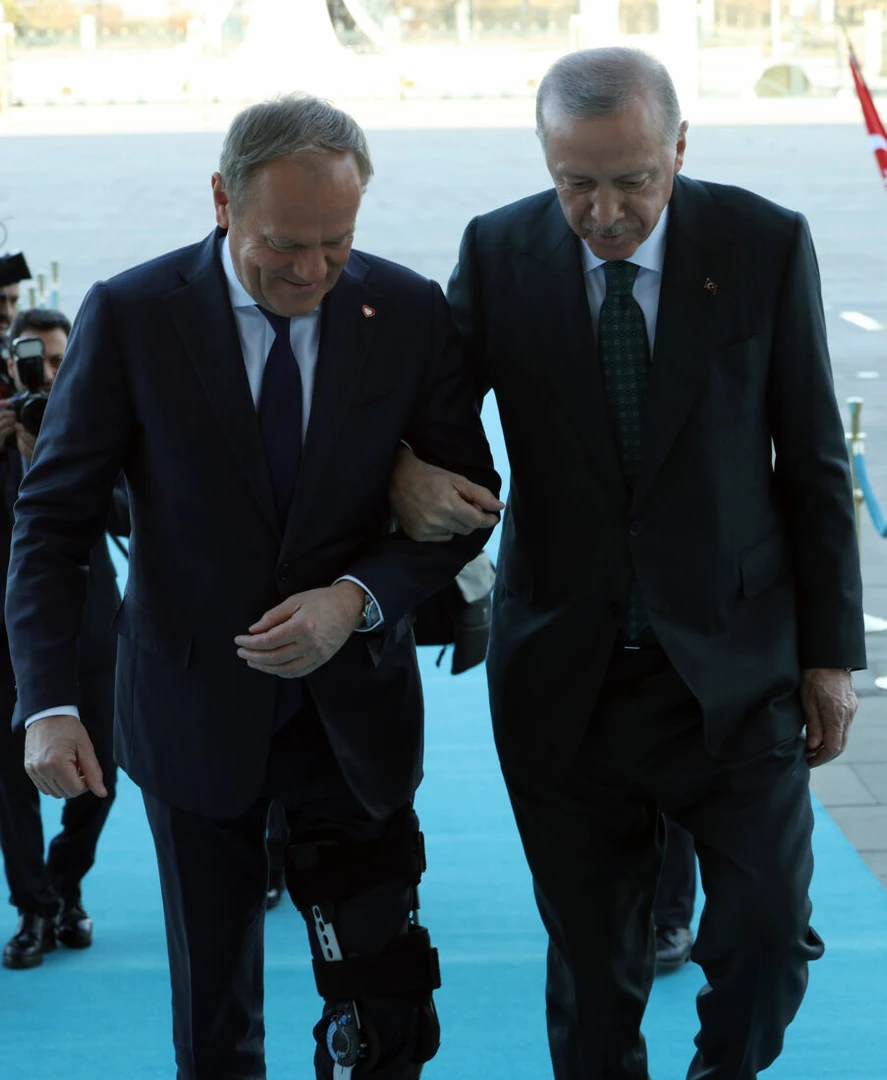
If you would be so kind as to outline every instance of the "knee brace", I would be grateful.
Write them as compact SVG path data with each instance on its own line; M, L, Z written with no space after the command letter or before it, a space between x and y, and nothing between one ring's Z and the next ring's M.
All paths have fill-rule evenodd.
M319 995L334 1006L326 1032L327 1049L335 1063L334 1079L347 1080L358 1063L362 1074L370 1073L378 1056L378 1041L369 1011L364 1007L365 1000L380 997L395 998L416 1010L418 1024L414 1060L421 1063L433 1057L439 1047L440 1031L431 993L441 985L437 950L431 946L428 930L418 924L418 885L425 868L424 840L412 811L397 816L381 838L357 843L329 836L288 845L286 856L286 882L294 902L315 932L322 959L312 961ZM393 939L381 954L344 957L335 931L336 905L364 891L391 881L403 882L413 887L413 901L406 932Z

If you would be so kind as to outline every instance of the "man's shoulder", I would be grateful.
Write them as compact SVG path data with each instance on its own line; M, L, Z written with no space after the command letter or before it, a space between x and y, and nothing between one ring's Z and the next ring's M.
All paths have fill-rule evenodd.
M673 199L679 208L681 201L694 206L697 210L706 211L729 223L738 231L752 229L775 230L779 232L793 233L801 216L799 212L777 203L757 193L742 187L691 178L681 175L676 179Z
M476 219L479 229L496 232L511 232L516 228L528 226L546 216L557 202L556 192L553 188L527 196L478 215Z
M213 237L212 235L199 242L190 244L158 255L123 271L99 283L113 292L126 293L132 290L144 292L153 289L166 289L190 276L208 256Z
M398 291L406 295L429 297L432 280L420 273L398 262L360 250L353 249L345 272L354 280L365 280L379 291Z

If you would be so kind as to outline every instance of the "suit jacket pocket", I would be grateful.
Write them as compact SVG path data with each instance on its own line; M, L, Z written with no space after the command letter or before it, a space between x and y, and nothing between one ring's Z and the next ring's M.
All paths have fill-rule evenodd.
M152 612L131 598L125 598L119 607L113 621L113 629L120 635L136 643L138 647L167 660L176 667L188 668L193 642L193 635L190 628Z
M789 572L791 564L790 554L786 537L782 531L776 531L755 545L739 557L742 594L749 599L759 595Z

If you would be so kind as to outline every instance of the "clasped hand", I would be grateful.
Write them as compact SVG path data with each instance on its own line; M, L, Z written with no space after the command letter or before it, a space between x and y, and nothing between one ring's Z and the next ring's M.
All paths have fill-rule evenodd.
M811 768L823 765L839 756L846 748L850 727L858 705L850 674L840 669L815 668L802 671L800 694L806 725L806 757Z
M298 678L306 676L327 662L340 650L353 631L360 625L365 593L355 582L343 581L330 587L294 594L266 613L243 634L236 637L237 653L251 668L283 678Z
M428 542L447 542L456 534L467 535L480 528L494 528L505 505L483 486L474 483L462 476L424 462L404 446L398 452L389 487L389 500L400 529L412 540Z

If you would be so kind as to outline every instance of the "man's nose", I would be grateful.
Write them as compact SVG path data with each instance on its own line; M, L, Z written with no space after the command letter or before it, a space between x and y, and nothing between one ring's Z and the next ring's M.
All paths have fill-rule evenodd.
M322 281L326 276L326 262L323 250L320 246L316 248L303 249L294 260L292 265L294 274L304 283Z
M596 223L603 226L610 226L621 220L623 215L621 199L617 191L601 186L595 190L590 200L591 206L591 215Z

